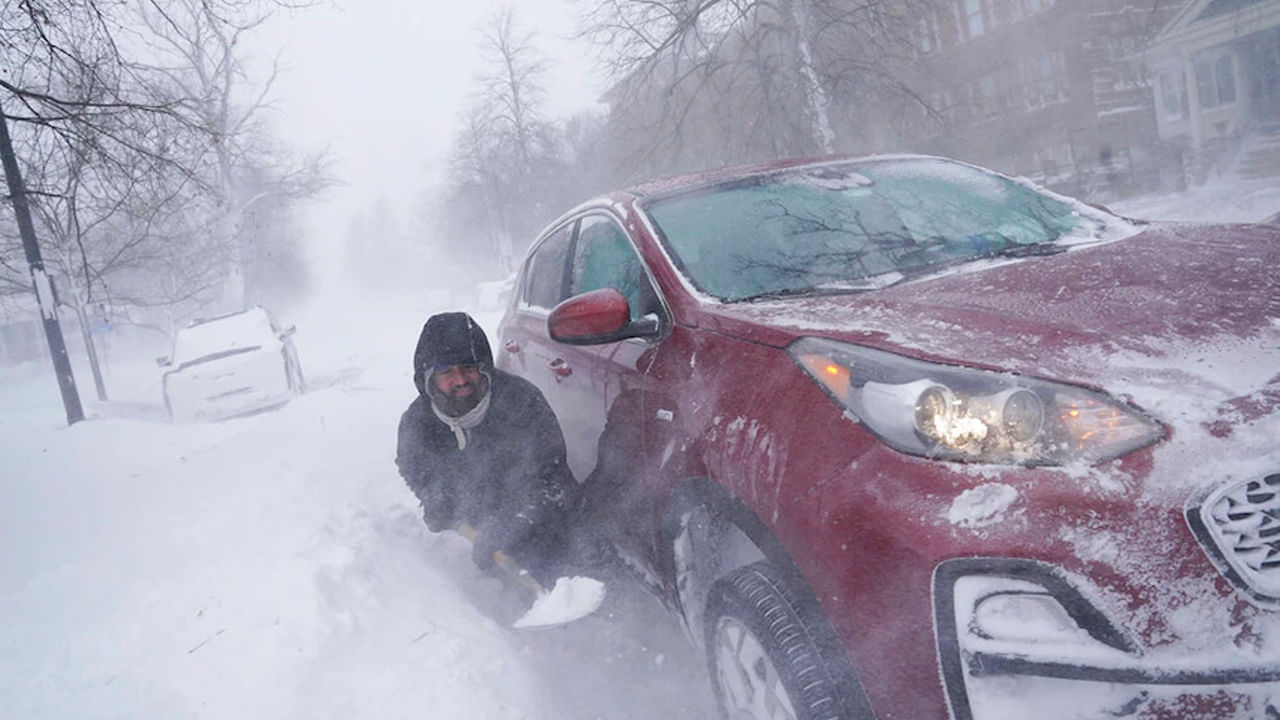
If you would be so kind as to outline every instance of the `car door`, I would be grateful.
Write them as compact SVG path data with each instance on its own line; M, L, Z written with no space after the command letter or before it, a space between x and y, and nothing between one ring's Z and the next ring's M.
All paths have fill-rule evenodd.
M587 505L614 530L613 541L628 562L656 582L651 570L659 509L645 493L644 470L645 382L658 339L670 325L668 312L626 229L612 213L600 211L583 215L574 247L569 296L604 288L619 290L628 301L632 322L652 315L658 319L658 337L631 338L611 343L580 347L579 363L591 362L592 385L602 401L600 434L594 471L586 479Z
M546 320L552 308L568 295L573 242L577 221L572 219L545 236L534 248L526 261L514 307L503 325L497 363L500 368L529 380L540 390L558 419L566 442L569 467L579 482L593 469L596 443L599 433L597 427L602 421L602 401L595 398L588 363L580 363L574 348L554 342L547 334Z
M619 226L603 215L589 213L564 224L538 244L527 261L521 295L505 328L500 351L505 367L533 382L542 392L557 417L565 437L570 468L581 483L596 467L600 436L604 427L609 399L617 394L618 381L608 366L616 343L605 346L577 346L552 342L547 332L546 319L554 305L573 294L616 284L625 275L617 270L634 262L619 263L618 247L626 248L626 240Z

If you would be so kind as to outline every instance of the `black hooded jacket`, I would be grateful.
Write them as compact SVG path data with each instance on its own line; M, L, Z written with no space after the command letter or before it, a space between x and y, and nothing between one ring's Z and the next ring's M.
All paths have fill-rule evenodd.
M472 525L492 548L510 550L549 528L557 528L577 502L577 484L567 467L565 444L558 422L539 390L528 381L496 369L484 332L466 313L446 313L429 318L420 336L414 358L414 381L419 393L400 419L396 462L401 475L422 504L425 521L435 533L465 523ZM434 414L427 388L434 367L475 363L490 379L491 403L481 423L467 431L466 449L461 449L452 429Z

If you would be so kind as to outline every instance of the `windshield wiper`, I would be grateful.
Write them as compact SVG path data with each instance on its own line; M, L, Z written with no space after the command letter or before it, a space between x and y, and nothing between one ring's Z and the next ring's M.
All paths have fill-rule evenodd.
M1055 255L1067 252L1071 246L1059 244L1055 241L1029 244L1010 244L998 249L950 259L909 269L895 284L909 280L914 280L933 275L952 268L977 261L995 259L1010 259L1036 257Z
M785 288L777 290L763 292L730 300L730 302L750 302L759 300L789 298L834 295L845 294L853 292L859 292L863 290L852 290L848 289L840 290L816 287L800 287L796 288Z
M1022 258L1054 255L1066 252L1072 247L1052 241L1032 244L1010 244L995 250L979 253L902 271L891 271L853 280L834 281L814 286L786 288L758 293L730 300L728 302L751 302L760 300L852 294L884 289L909 280L915 280L957 266L980 260L1007 258Z
M968 257L966 260L981 259L994 257L1001 258L1017 258L1056 255L1068 251L1070 246L1058 244L1054 241L1044 243L1020 244L1009 245L997 250Z
M755 300L852 294L881 289L897 283L903 279L902 272L892 271L855 280L846 280L834 281L813 286L789 288L763 292L735 299L730 302L750 302Z

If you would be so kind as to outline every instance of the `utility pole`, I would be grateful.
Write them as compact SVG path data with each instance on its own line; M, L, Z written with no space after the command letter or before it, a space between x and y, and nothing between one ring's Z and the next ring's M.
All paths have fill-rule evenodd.
M83 420L84 416L65 342L56 313L56 303L51 283L45 269L32 222L25 188L23 184L8 128L8 117L0 107L0 155L26 256L30 269L37 301L69 425Z

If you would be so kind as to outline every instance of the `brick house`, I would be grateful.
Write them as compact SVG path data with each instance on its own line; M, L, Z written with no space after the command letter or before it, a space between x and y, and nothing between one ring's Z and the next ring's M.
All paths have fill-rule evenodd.
M1153 98L1140 64L1132 62L1180 5L1156 0L944 0L918 21L915 85L937 114L922 120L907 133L917 148L962 159L1031 178L1070 193L1092 198L1110 199L1171 184L1159 171L1169 163L1158 137Z

